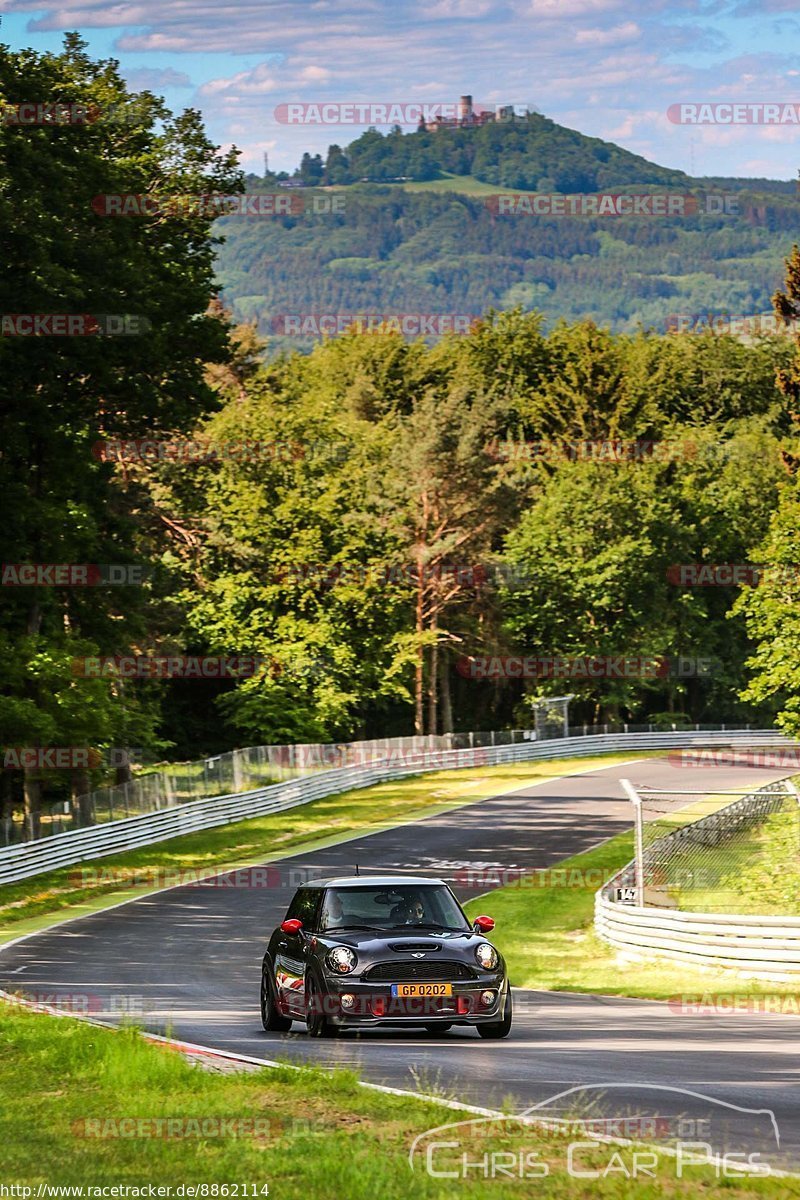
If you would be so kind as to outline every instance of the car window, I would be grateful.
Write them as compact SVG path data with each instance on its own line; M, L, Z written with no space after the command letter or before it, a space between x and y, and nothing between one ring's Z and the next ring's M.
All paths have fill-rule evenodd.
M308 930L314 928L314 921L320 889L302 888L295 895L290 905L286 919L298 919L303 922L303 927Z
M449 888L439 885L400 885L396 887L365 885L339 888L333 887L326 890L321 912L320 929L332 929L361 924L383 928L426 924L447 929L466 930L470 927Z

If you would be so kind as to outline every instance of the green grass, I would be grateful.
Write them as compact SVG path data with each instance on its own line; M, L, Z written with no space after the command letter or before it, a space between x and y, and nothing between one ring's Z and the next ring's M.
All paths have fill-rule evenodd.
M660 1154L655 1179L626 1180L618 1167L606 1178L589 1181L572 1178L566 1172L566 1144L531 1127L495 1124L496 1136L477 1138L471 1125L456 1136L471 1158L501 1150L537 1152L550 1171L546 1179L483 1179L474 1173L467 1180L435 1179L424 1171L424 1159L412 1174L407 1155L414 1138L429 1129L468 1116L416 1098L388 1095L362 1088L351 1073L267 1068L251 1073L213 1074L191 1065L178 1054L148 1044L130 1030L115 1033L75 1021L28 1013L0 1003L0 1135L3 1185L49 1186L160 1186L234 1184L264 1187L277 1200L448 1200L457 1194L466 1200L526 1196L646 1200L686 1195L687 1179L677 1180L674 1160ZM713 1169L693 1167L688 1172L694 1194L709 1195L722 1186L726 1195L742 1200L758 1197L800 1195L797 1180L731 1179L717 1186ZM581 1169L605 1170L615 1151L610 1146L580 1152ZM225 1136L216 1136L221 1121L251 1122L234 1135L229 1124ZM632 1166L632 1147L617 1147L619 1160ZM158 1120L182 1123L159 1126L172 1136L154 1136ZM107 1136L121 1130L128 1136Z
M800 821L795 800L791 797L784 808L768 817L759 827L718 847L687 849L676 864L685 880L699 880L699 886L685 886L668 889L680 909L688 911L800 916ZM713 886L702 886L704 871L713 879Z
M0 887L0 942L51 925L54 913L70 918L152 890L165 872L222 870L255 865L324 844L345 840L355 832L372 832L428 816L538 781L556 778L597 765L605 768L631 759L624 755L602 755L577 758L438 772L328 797L289 810L175 838L136 850L52 872Z
M522 189L513 189L501 185L484 182L470 175L459 176L448 173L443 173L443 178L435 180L423 181L410 181L395 185L408 192L444 192L460 194L476 197L500 194L518 194Z
M457 175L442 171L442 178L423 181L391 181L381 182L380 186L390 187L409 192L428 192L461 194L476 197L500 194L518 194L526 189L514 189L501 185L488 183L469 175ZM357 183L350 185L341 185L326 189L326 191L337 191L356 192L365 185ZM377 186L370 183L370 187Z
M563 881L541 876L546 886L538 886L534 875L466 905L471 917L487 911L498 923L492 937L506 958L513 985L540 990L614 995L663 1000L679 996L717 995L738 996L795 995L797 987L747 979L730 970L693 968L687 965L652 959L643 964L607 945L596 936L593 929L594 899L600 878L606 879L633 858L633 834L616 836L594 849L566 860L558 865L566 874ZM587 886L580 886L583 871L590 871Z

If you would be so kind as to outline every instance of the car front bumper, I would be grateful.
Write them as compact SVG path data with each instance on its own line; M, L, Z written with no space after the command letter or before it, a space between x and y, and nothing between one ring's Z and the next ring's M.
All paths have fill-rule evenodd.
M361 982L357 979L338 978L326 981L325 1009L328 1019L336 1026L365 1027L380 1025L451 1024L473 1025L498 1021L501 1017L508 986L506 977L487 973L484 979L453 982L451 996L392 997L390 984ZM490 1005L483 1002L482 992L493 992L493 1000Z

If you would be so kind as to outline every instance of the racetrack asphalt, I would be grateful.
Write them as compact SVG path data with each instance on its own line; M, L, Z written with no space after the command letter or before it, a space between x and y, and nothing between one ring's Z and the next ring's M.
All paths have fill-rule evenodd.
M258 1006L260 963L271 929L282 919L295 887L307 877L372 872L405 872L445 877L463 901L476 893L460 885L461 872L543 868L631 827L631 807L618 781L624 775L641 785L704 790L740 790L778 779L787 772L740 766L675 768L668 760L654 757L525 786L422 821L281 860L241 887L224 874L205 884L177 887L38 933L0 950L0 988L35 998L83 995L105 1020L112 1009L152 1031L215 1048L262 1058L353 1068L362 1079L408 1090L432 1091L491 1109L511 1099L514 1112L542 1103L546 1112L607 1116L654 1114L668 1117L679 1136L712 1144L715 1150L757 1151L785 1169L800 1170L800 1017L749 1014L679 1015L664 1003L598 996L515 990L515 1024L507 1041L483 1042L474 1030L455 1027L440 1036L412 1030L371 1031L327 1041L310 1040L298 1023L289 1035L263 1033ZM584 1089L547 1106L548 1099L571 1089Z

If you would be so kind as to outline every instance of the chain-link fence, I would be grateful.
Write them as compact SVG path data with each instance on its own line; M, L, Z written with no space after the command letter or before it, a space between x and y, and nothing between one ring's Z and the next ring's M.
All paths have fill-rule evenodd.
M800 912L800 794L791 780L780 780L746 793L698 792L636 788L628 781L623 782L635 812L635 861L614 881L615 899L628 903L693 912L741 913Z
M571 695L555 696L535 699L533 703L535 733L537 740L546 740L569 736L569 703L575 697Z
M192 762L165 764L120 785L102 787L74 800L43 807L40 836L47 837L75 829L148 813L205 798L240 793L337 767L401 763L421 753L432 754L453 750L510 745L536 739L534 730L506 730L388 738L347 743L305 744L247 747ZM0 847L32 840L21 817L6 817L0 824Z

